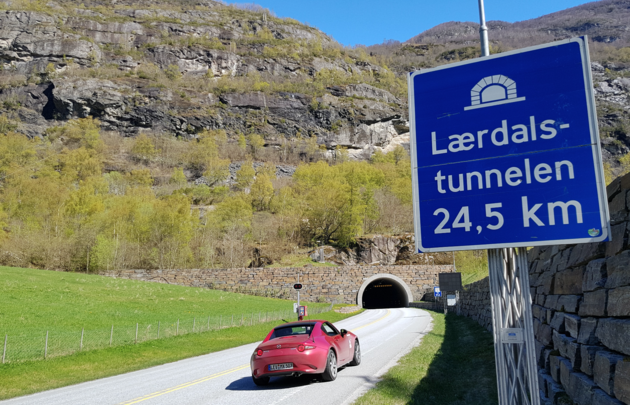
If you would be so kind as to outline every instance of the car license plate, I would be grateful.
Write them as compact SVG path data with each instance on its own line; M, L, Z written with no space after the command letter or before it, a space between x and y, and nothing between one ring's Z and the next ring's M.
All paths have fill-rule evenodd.
M293 363L282 363L280 364L273 364L269 365L269 371L274 371L281 370L292 369L293 367Z

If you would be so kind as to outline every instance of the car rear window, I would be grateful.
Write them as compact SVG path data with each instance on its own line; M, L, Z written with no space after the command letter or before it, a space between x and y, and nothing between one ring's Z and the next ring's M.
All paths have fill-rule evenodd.
M314 328L315 324L313 322L312 324L308 324L292 325L282 326L275 328L273 333L270 338L271 339L288 336L298 336L303 335L308 337L312 332Z

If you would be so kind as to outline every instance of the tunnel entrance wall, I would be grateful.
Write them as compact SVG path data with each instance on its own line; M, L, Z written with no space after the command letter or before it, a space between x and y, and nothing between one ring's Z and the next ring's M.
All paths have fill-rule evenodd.
M296 294L292 287L297 280L297 274L300 273L300 282L305 286L300 295L301 301L356 304L359 291L366 280L379 274L386 274L396 276L406 284L414 299L420 300L425 293L432 293L432 287L438 285L438 273L443 272L454 272L452 265L411 265L399 266L391 265L389 266L349 266L329 267L273 268L193 269L147 270L125 270L104 272L100 275L113 277L215 289L259 295L266 294L288 299L296 299Z
M406 307L409 303L414 301L413 293L407 284L400 278L394 275L381 273L373 276L364 281L359 290L357 297L357 303L360 307L371 308L400 307ZM372 284L381 280L392 284L394 291L391 292L399 297L400 303L394 302L392 297L383 297L385 301L379 300L375 297L368 297L368 292L369 288ZM374 301L371 303L367 301Z

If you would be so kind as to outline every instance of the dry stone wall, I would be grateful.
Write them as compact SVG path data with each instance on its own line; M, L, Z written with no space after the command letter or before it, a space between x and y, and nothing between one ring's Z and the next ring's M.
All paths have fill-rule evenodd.
M357 303L357 294L364 281L378 274L391 274L403 280L411 290L415 300L419 300L427 293L431 294L433 286L438 285L438 274L442 272L454 272L453 265L419 265L393 266L351 266L329 267L272 268L202 269L146 270L121 270L102 273L107 276L189 286L211 288L232 291L247 291L258 290L285 291L288 299L299 274L304 288L301 292L301 300L310 301L345 303L352 304Z
M612 241L604 243L553 246L534 248L529 253L531 293L534 301L532 307L541 396L549 404L558 404L567 398L578 404L630 404L630 249L628 243L630 196L630 174L614 181L607 187L612 231Z
M490 296L489 289L489 278L485 278L476 282L469 284L464 287L464 291L460 295L460 304L461 310L460 314L471 318L477 321L482 326L486 328L487 330L492 331L492 317Z
M533 320L542 404L615 405L630 404L630 247L628 243L630 228L630 174L613 181L607 188L612 230L612 241L603 243L538 247L528 251ZM477 320L480 324L491 330L491 309L488 278L467 286L462 295L462 314Z

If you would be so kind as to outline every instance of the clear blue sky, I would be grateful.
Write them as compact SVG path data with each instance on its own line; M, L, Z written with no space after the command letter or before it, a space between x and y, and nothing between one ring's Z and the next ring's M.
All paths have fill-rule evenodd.
M405 41L425 30L444 22L453 21L478 21L478 0L409 0L405 1L361 0L257 0L256 3L273 11L279 17L290 17L318 28L344 45L352 46L357 44L370 45L382 42L386 39ZM500 20L512 22L534 18L589 2L582 0L485 0L486 20ZM228 3L251 3L251 1L239 1L227 0Z

